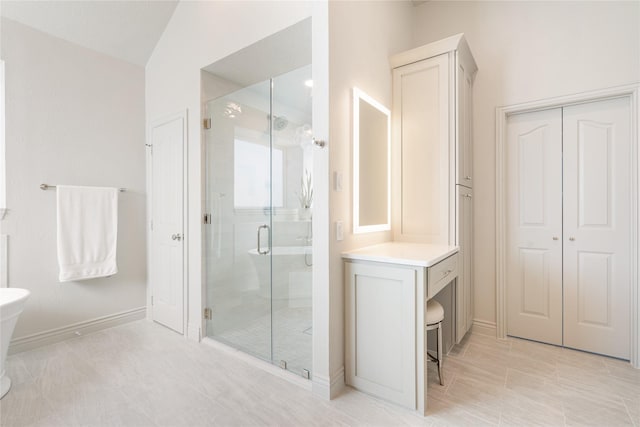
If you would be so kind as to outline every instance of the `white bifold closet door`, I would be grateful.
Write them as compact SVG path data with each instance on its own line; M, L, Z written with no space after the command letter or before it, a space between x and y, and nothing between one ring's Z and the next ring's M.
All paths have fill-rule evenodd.
M507 131L508 145L507 219L508 235L507 270L507 299L508 334L562 346L562 151L562 108L509 116Z
M631 246L630 233L631 205L630 98L620 98L566 107L563 111L563 152L564 264L563 281L565 305L564 310L564 346L626 359L630 358L630 256Z
M521 337L625 359L629 359L630 327L630 163L630 98L618 98L510 116L508 123L508 248L508 334Z

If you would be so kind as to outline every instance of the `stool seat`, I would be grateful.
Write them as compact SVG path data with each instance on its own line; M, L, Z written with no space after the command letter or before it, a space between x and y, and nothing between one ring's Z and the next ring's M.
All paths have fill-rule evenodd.
M442 323L444 319L444 309L441 304L433 299L427 300L426 325L426 331L437 329L437 357L433 356L427 351L427 356L438 364L438 373L440 380L440 384L444 385L443 375L442 374L443 352L442 329Z
M426 325L431 325L436 324L444 320L444 309L440 303L433 299L429 299L427 302Z

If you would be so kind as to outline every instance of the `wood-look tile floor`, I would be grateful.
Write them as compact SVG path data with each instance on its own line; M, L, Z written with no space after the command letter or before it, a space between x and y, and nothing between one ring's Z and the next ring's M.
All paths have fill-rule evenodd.
M0 422L1 426L253 426L266 425L295 426L358 425L362 426L445 425L475 426L480 425L548 426L581 425L610 426L628 425L640 427L640 372L624 362L590 354L514 339L500 341L485 335L471 334L451 351L444 364L445 386L438 386L435 365L429 364L429 416L423 418L409 411L348 388L334 401L323 401L305 390L217 348L188 341L173 332L147 321L140 321L8 357L7 369L14 386L0 402Z

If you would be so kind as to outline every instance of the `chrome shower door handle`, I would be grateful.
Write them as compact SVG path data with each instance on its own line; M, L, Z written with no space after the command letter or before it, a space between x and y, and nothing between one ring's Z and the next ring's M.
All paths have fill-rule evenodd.
M264 224L264 225L259 226L257 230L257 250L258 254L263 255L267 255L270 251L270 247L271 235L270 228L268 225ZM269 245L265 251L261 251L261 230L265 228L268 232L269 238Z

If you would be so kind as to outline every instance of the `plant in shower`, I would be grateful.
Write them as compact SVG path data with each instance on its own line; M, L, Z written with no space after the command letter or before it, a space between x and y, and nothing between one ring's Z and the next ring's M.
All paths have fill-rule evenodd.
M313 198L313 194L312 181L310 173L305 169L304 175L301 179L301 190L299 196L299 200L302 208L306 209L310 209L312 204Z

